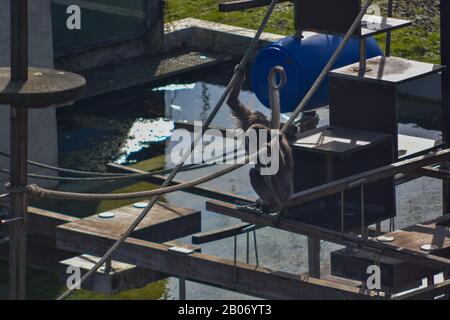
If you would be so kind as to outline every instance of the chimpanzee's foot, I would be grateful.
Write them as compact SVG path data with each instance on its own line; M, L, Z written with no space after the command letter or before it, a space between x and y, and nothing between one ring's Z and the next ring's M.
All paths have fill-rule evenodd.
M265 205L261 199L257 199L255 202L242 205L239 206L240 209L257 214L266 214L270 215L273 214L273 210L269 206Z
M238 206L240 209L246 211L251 212L257 214L262 214L263 208L263 204L261 199L257 199L255 202L251 202Z

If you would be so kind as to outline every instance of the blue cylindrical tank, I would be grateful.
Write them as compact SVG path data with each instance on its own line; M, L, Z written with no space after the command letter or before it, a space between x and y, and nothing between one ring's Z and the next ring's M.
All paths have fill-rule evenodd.
M287 75L287 83L280 92L281 112L291 112L296 108L312 85L342 40L341 36L328 35L324 34L316 34L311 36L300 39L293 37L288 37L278 41L261 50L256 57L252 67L251 76L254 91L259 100L267 107L269 107L268 86L268 76L271 69L277 65L284 67ZM359 39L351 39L348 43L333 68L337 68L357 62L359 59ZM328 77L322 84L307 106L305 110L309 110L328 105ZM367 57L369 58L382 55L382 50L374 38L367 38Z

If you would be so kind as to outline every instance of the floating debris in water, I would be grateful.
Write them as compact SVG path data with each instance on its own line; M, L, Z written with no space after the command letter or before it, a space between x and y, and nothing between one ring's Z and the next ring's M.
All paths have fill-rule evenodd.
M154 88L153 87L152 91L169 91L188 90L192 90L195 88L196 84L194 83L190 84L172 84L165 86Z

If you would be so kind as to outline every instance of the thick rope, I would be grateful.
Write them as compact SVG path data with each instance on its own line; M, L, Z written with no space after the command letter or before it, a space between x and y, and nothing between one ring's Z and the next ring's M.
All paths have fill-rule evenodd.
M129 174L113 173L106 173L96 172L82 171L58 167L42 163L29 160L28 159L27 163L33 166L53 171L58 172L72 174L77 175L98 176L104 177L105 176L122 176L127 175ZM0 156L10 158L10 154L0 151Z
M244 71L244 69L257 48L259 40L264 30L265 29L278 1L279 0L272 0L272 1L262 22L243 57L237 69L233 75L227 87L213 110L203 124L202 135L196 137L190 148L164 182L161 187L161 190L169 186L174 178L194 149L204 132L210 125L231 91L236 85L239 78ZM129 236L147 215L159 199L159 196L155 196L150 201L148 205L130 226L125 233L121 235L119 239L114 244L96 264L93 268L92 268L72 287L58 297L58 300L63 300L71 296L75 291L77 287L81 287L82 283L91 276L106 262L111 259L112 256L119 247Z
M164 170L157 170L151 171L144 173L138 173L124 174L113 176L89 177L65 177L44 175L38 174L28 173L27 176L34 179L67 182L81 182L104 181L112 181L135 180L141 180L158 175L162 175L169 174L173 169L166 169ZM180 171L186 172L187 171L191 171L213 166L215 164L199 164L197 165L192 165L184 166ZM0 169L0 173L10 174L10 170L4 169Z

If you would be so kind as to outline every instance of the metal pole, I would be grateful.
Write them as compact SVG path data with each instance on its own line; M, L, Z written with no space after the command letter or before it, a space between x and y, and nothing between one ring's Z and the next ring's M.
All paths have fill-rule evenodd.
M246 234L246 263L249 264L249 246L250 236L248 231Z
M448 0L440 0L440 8L441 26L440 30L441 36L441 64L445 67L442 71L441 80L442 102L442 131L443 139L447 146L449 146L450 138L450 76L448 68L450 64L449 62L450 58L450 25L449 21L450 17L450 4ZM443 180L443 215L450 213L450 182Z
M366 42L365 38L361 38L359 41L359 51L360 49L359 56L359 72L362 73L366 72L366 61L367 57L366 50Z
M361 228L361 234L363 239L367 239L368 237L367 228L366 228L365 209L365 203L364 188L364 184L362 184L361 187Z
M344 191L341 191L341 232L344 233L345 229L344 225L345 221L345 196Z
M254 243L255 255L256 265L259 266L259 259L257 243L256 229L254 229L253 232Z
M11 218L25 217L9 226L10 239L9 254L9 291L10 299L23 300L26 296L26 241L25 214L27 211L27 195L16 188L27 185L27 170L28 126L28 114L27 109L19 106L11 106L11 163L10 184L15 188L11 195ZM28 0L16 0L11 2L11 81L24 82L28 80Z
M186 279L182 277L179 277L179 300L186 300Z
M392 36L392 32L390 31L386 33L386 41L385 54L387 57L391 56L391 48ZM393 0L389 0L388 2L387 11L387 15L388 17L392 17L393 15Z

